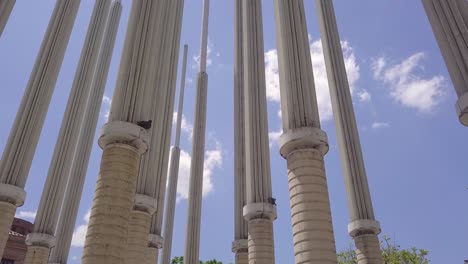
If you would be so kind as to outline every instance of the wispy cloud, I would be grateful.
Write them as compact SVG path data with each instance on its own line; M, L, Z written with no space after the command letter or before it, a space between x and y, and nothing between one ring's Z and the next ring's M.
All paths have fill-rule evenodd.
M109 97L105 95L104 95L102 99L102 103L101 110L102 108L100 115L105 121L107 121L109 117L111 104L112 103L112 99Z
M35 220L35 218L37 214L37 210L33 211L20 211L16 212L15 217L18 218L26 220L31 220L31 221Z
M390 126L390 124L386 122L374 122L371 127L374 129L387 128L391 127Z
M332 120L332 110L326 68L321 40L312 41L309 36L310 41L309 42L312 62L313 66L316 92L321 121ZM267 97L269 101L280 102L280 93L279 74L277 50L273 49L265 53L265 65ZM360 66L358 65L355 53L349 42L345 41L341 42L343 50L346 68L351 91L352 93L356 90L356 84L360 77ZM371 97L367 91L363 90L358 93L361 101L370 101Z
M221 55L221 53L217 51L215 51L215 47L213 42L209 39L208 40L207 53L207 57L206 66L208 67L212 65L213 63L213 52L214 52L216 57L220 57ZM193 61L192 69L198 69L200 64L200 56L199 54L192 57Z
M89 209L83 218L84 222L84 224L78 226L75 230L72 237L72 241L71 246L74 247L83 247L85 242L87 230L88 228L89 220L91 212L91 209Z
M446 81L444 77L440 75L425 77L423 75L424 66L423 61L427 55L421 52L413 55L405 59L400 63L389 65L387 58L383 57L375 59L372 64L373 74L375 79L383 82L388 89L392 98L403 106L415 109L419 112L424 113L430 112L438 106L444 98L446 94Z
M186 133L189 140L192 140L193 136L193 124L190 122L188 120L185 115L182 114L181 130L185 133ZM173 116L173 124L174 126L177 122L178 113L174 111Z

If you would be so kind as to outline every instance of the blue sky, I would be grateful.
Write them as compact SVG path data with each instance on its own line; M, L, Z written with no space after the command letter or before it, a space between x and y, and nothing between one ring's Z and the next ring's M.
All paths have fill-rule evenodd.
M431 263L459 263L468 258L466 250L468 231L468 209L465 203L468 197L467 162L468 142L466 138L467 128L460 125L456 117L454 106L456 98L444 64L420 2L404 0L357 1L335 0L335 4L361 139L376 216L381 223L384 234L391 236L404 247L414 246L430 250ZM215 258L228 262L234 260L230 250L233 237L233 1L213 0L211 4L208 115L201 253L201 259ZM2 95L0 99L0 151L4 147L55 3L51 0L33 1L19 0L0 40L0 78L2 82ZM33 163L26 188L28 195L25 205L18 210L18 214L33 220L50 162L91 14L94 1L83 0L80 8ZM280 129L276 47L274 23L273 1L263 1L267 85L273 185L274 195L277 199L279 216L275 223L276 263L293 263L293 251L285 161L280 156L275 140ZM306 0L305 4L322 126L329 136L331 148L325 158L337 248L344 249L351 241L346 230L349 218L344 186L321 51L314 1ZM174 255L183 255L186 218L186 203L195 89L196 65L195 57L198 53L202 0L187 0L185 4L181 48L184 43L189 43L189 62L184 110L184 130L182 142L181 179L179 183L173 250ZM86 214L90 208L101 155L99 147L95 144L93 150L77 223L77 230L70 256L70 263L78 263L81 255L80 239L86 226ZM123 0L124 9L102 107L99 127L103 125L115 84L131 1Z

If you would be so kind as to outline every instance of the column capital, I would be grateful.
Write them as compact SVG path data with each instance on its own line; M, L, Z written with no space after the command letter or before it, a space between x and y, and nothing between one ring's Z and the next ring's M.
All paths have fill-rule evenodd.
M233 253L246 252L248 251L248 240L246 239L240 239L232 242L232 251Z
M281 155L285 158L291 153L299 149L308 148L314 148L318 150L323 156L329 151L328 138L326 132L318 128L312 127L302 127L288 130L281 135L279 141L280 151Z
M155 234L149 234L148 238L149 240L149 247L158 248L156 249L161 249L163 246L164 240L162 236Z
M252 203L245 205L243 208L243 214L246 221L250 221L250 220L259 218L263 219L276 220L277 216L277 210L275 205L274 204L266 203Z
M460 121L464 126L468 126L468 91L461 96L459 98L455 106L456 110L457 113Z
M44 247L51 248L55 247L56 243L56 237L53 236L48 234L40 233L31 233L27 235L25 243L29 246L40 246Z
M111 121L103 126L100 132L98 143L101 148L104 149L110 145L118 143L128 144L136 148L138 153L141 154L145 153L148 149L149 143L149 135L147 131L143 128L135 124L129 122L121 121Z
M348 224L348 232L350 236L354 238L355 237L361 234L369 234L369 233L378 235L381 231L380 224L379 222L375 220L365 219L360 219L352 222Z
M12 203L13 204L17 207L19 207L23 205L25 200L26 194L26 192L21 188L14 185L0 183L0 201Z
M156 212L157 208L157 199L153 197L146 195L140 194L136 194L135 197L135 209L139 210L144 211L152 215Z

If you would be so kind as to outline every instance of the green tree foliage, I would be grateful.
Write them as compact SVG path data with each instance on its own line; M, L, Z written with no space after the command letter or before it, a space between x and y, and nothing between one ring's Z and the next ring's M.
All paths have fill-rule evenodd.
M184 258L182 257L174 257L171 262L171 264L184 264ZM218 261L215 259L211 260L210 260L203 262L204 261L200 261L200 264L223 264L222 262Z
M418 249L414 247L410 249L401 249L401 246L393 243L389 237L383 235L383 241L381 241L382 254L385 264L428 264L429 262L428 256L429 252L423 249ZM353 246L348 247L350 248L344 250L338 254L338 264L357 264L357 259L355 251Z

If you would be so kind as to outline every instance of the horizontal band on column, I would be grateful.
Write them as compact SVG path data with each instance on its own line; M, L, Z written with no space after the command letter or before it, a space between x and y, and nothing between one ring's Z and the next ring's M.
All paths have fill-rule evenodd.
M149 238L148 236L149 241L148 246L151 247L155 248L160 249L163 247L164 239L160 235L154 234L149 234Z
M460 121L464 126L468 126L468 92L459 97L455 106L456 110L457 113Z
M254 219L260 218L261 219L268 219L272 221L276 219L277 217L277 210L275 205L267 203L252 203L245 205L243 208L243 214L244 218L248 221Z
M232 251L233 253L246 252L248 251L248 240L246 239L239 239L241 240L236 240L232 242Z
M157 200L156 198L141 194L136 194L135 197L135 209L147 211L150 215L152 215L156 212L157 208Z
M0 183L0 201L8 202L9 203L13 204L17 207L22 206L24 203L26 195L26 192L21 188L14 185Z
M279 141L280 151L281 155L285 158L291 153L296 150L304 148L314 148L321 152L322 155L325 155L329 151L328 139L327 134L322 130L318 128L310 127L303 127L289 130L281 135Z
M51 248L55 247L56 243L56 237L53 236L48 234L38 233L31 233L27 235L25 243L29 246L40 246L44 247Z
M351 237L353 237L357 236L361 234L368 234L370 233L378 235L381 231L380 224L379 222L375 220L365 219L361 219L351 222L348 226L348 232Z
M148 150L149 142L149 135L145 129L135 124L127 122L121 121L115 121L105 124L101 129L99 138L98 143L101 148L104 149L108 146L116 143L127 144L132 146L136 148L139 154L143 154Z

